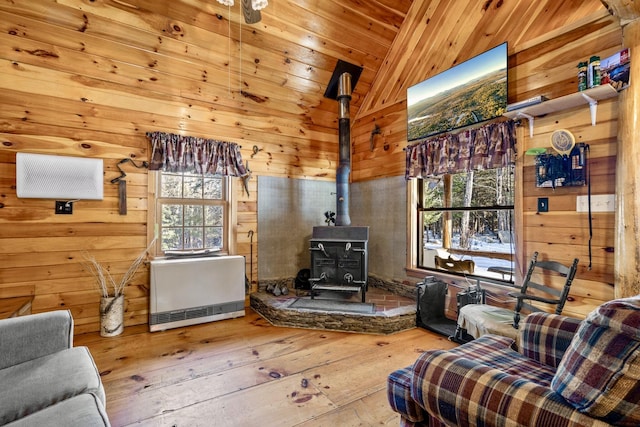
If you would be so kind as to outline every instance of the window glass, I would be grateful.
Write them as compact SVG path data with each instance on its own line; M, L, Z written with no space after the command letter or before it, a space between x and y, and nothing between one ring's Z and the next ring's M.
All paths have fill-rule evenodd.
M199 199L203 199L203 181L202 177L185 175L183 181L183 198Z
M471 274L508 280L512 280L513 255L515 250L513 237L514 167L508 167L448 175L443 177L419 180L418 191L420 199L418 206L418 216L421 229L417 230L420 248L417 266L429 269L447 269L455 273ZM468 263L458 263L458 261L473 260L472 272ZM448 259L449 263L442 263L440 259Z
M171 250L226 249L227 245L225 238L226 218L228 214L228 201L226 185L227 177L203 175L187 173L178 173L158 172L158 197L156 201L158 217L157 222L160 227L160 237L159 248L163 251Z
M160 193L160 197L173 198L182 198L182 177L177 175L167 174L162 174L162 184Z
M205 225L208 226L219 226L219 227L223 225L223 208L220 206L205 206Z
M223 180L219 178L211 177L204 177L204 198L211 199L223 199Z

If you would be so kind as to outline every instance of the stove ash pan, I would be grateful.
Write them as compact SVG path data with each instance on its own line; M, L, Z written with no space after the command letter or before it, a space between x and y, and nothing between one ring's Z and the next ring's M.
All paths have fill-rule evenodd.
M311 297L314 297L314 290L330 290L360 292L364 303L368 276L367 263L368 227L339 227L315 227L310 244L311 266L311 276L309 280L311 287Z

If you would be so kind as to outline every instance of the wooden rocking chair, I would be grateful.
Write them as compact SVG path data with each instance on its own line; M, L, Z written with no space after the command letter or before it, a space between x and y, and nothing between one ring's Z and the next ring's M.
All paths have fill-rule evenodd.
M514 310L483 304L470 304L460 308L458 315L457 327L475 338L488 333L502 335L516 339L522 309L529 313L539 311L549 311L548 306L555 306L555 314L561 314L569 294L570 287L577 271L578 259L575 259L570 267L555 261L537 261L538 252L535 252L520 291L515 293L508 293L509 296L516 298L516 304ZM551 286L554 279L563 281L561 288ZM546 304L547 308L534 305L536 303Z

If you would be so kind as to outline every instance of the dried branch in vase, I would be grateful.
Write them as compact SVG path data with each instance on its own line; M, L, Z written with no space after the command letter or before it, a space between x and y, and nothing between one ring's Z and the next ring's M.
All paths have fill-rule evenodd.
M86 270L94 276L96 286L102 297L117 297L123 294L126 285L130 282L145 259L148 251L155 242L155 238L145 250L141 252L137 258L132 263L122 277L119 282L115 281L108 269L98 262L95 257L85 251L83 255L86 262L82 264Z

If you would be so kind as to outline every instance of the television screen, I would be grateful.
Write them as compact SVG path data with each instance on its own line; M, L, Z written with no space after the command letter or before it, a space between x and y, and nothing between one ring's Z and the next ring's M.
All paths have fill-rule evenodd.
M500 116L506 111L507 103L507 42L498 46L411 87L407 91L407 112L408 118L407 135L408 141L415 140L493 119Z

